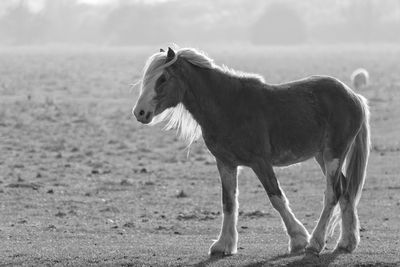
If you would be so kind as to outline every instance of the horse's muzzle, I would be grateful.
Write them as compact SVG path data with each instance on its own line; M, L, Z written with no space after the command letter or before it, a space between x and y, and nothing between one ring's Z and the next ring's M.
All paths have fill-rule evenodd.
M150 123L153 117L153 112L150 111L146 112L142 109L140 110L134 110L134 112L133 112L135 116L138 121L144 124L146 124Z

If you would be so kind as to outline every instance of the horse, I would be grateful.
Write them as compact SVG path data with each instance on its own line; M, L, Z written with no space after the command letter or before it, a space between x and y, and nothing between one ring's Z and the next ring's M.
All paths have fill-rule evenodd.
M174 128L189 145L202 136L206 146L215 158L222 186L222 224L219 236L210 247L209 254L231 255L237 253L238 234L237 230L238 212L238 167L244 166L252 169L265 189L272 205L280 215L289 240L289 252L317 256L324 247L328 229L341 222L341 232L335 250L339 252L351 252L355 250L360 241L359 224L357 209L365 179L370 146L369 110L367 100L337 79L327 76L313 76L292 82L279 84L267 84L262 76L236 71L217 64L203 52L192 48L169 48L167 52L161 49L147 60L140 83L140 94L132 112L139 122L152 125L165 120L167 129ZM304 226L294 215L274 173L273 166L286 166L304 161L314 157L326 178L326 188L324 195L323 208L316 226L310 235Z
M369 74L367 70L363 68L359 68L355 70L354 70L352 74L351 75L351 81L354 89L358 91L368 86L369 82Z

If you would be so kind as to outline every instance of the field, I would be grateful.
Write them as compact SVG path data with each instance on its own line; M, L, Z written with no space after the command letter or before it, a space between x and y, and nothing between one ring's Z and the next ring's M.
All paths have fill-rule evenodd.
M162 131L162 125L151 127L140 125L130 113L138 94L138 88L131 89L130 84L140 77L141 70L147 57L159 49L150 47L137 49L124 48L118 49L44 49L4 49L0 51L0 265L55 266L166 266L170 265L247 266L303 266L302 255L287 255L287 240L278 215L273 209L260 183L250 170L244 169L239 180L239 248L237 256L208 258L208 247L218 235L221 221L220 208L220 183L214 159L200 140L189 148L172 132ZM316 264L335 266L400 266L400 63L400 48L384 47L264 48L204 48L217 64L225 64L235 69L262 74L269 83L276 83L291 80L314 74L326 74L337 77L348 84L351 71L361 66L369 70L372 84L361 93L370 99L372 136L373 145L368 170L368 175L359 209L361 225L361 244L353 254L331 255L338 233L329 242ZM320 170L314 160L286 168L276 168L276 172L297 216L311 232L321 211L325 181Z

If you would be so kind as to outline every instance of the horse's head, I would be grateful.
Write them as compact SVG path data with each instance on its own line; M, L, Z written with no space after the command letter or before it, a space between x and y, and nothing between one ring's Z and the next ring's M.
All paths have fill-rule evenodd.
M133 109L133 113L139 122L146 124L150 123L154 117L160 114L165 110L169 108L174 107L183 99L184 87L176 72L176 68L173 64L177 61L178 57L173 49L169 48L167 52L161 49L159 53L154 54L147 62L144 71L143 77L141 83L140 94L136 104Z

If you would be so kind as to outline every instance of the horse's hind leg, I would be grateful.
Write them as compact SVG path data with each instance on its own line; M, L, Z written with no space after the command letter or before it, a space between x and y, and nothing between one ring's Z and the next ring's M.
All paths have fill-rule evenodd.
M223 215L223 219L222 228L218 240L215 241L210 248L209 253L213 255L214 254L219 254L228 255L235 254L237 250L238 235L236 227L238 214L238 203L237 196L238 198L237 181L237 167L230 166L221 162L217 158L217 165L221 180L222 186L222 195Z
M289 251L292 253L303 251L307 245L309 240L309 235L307 231L303 225L295 216L289 207L289 203L284 193L281 189L273 171L272 165L265 161L261 161L253 166L252 168L261 182L263 186L267 193L272 205L280 214L286 228L288 234L290 238L289 243Z
M318 154L316 157L317 162L320 164L321 168L324 173L326 177L326 189L324 195L324 207L322 211L316 227L314 229L311 236L310 242L306 249L306 252L314 254L319 254L325 245L326 235L327 228L331 218L334 209L342 192L341 184L340 182L341 168L343 163L341 159L332 157L329 152L325 152L322 157L322 154Z
M339 198L339 202L341 210L342 223L341 229L341 233L338 244L337 243L336 251L345 252L352 252L357 246L360 240L359 231L359 222L357 212L357 210L355 206L354 201L350 200L347 195L344 195Z

